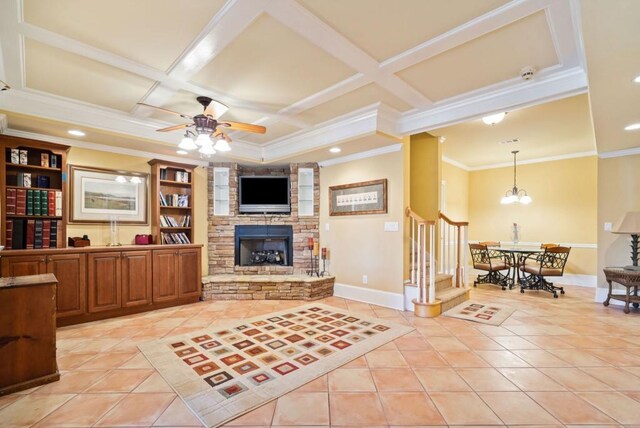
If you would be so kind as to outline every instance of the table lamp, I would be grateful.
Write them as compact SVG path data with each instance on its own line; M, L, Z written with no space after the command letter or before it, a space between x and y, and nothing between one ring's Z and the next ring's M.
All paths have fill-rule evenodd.
M640 211L633 212L627 212L622 221L613 232L619 234L631 234L631 254L632 266L625 266L626 270L640 271L640 267L638 266L639 250L640 220Z

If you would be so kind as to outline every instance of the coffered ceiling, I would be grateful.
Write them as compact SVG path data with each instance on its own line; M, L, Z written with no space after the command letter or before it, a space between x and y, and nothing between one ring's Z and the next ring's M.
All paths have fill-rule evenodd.
M212 96L231 107L221 118L263 124L268 130L265 136L234 131L231 157L265 163L323 154L326 147L353 145L349 152L366 150L367 137L386 134L389 145L398 137L463 122L495 111L512 110L586 92L586 81L578 23L578 3L567 0L244 0L191 0L183 3L170 0L58 0L49 3L38 0L0 0L0 77L14 88L0 95L0 109L23 116L38 117L106 133L135 147L137 139L162 149L177 145L182 133L156 133L155 129L180 122L178 118L135 105L141 101L192 115L199 112L196 95ZM527 82L519 77L521 68L535 66L537 75ZM368 138L372 147L378 147L381 140Z

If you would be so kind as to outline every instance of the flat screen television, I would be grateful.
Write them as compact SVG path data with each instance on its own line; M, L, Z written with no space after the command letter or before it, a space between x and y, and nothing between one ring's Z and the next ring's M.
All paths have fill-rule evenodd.
M290 213L290 185L288 176L239 176L239 209L240 213Z

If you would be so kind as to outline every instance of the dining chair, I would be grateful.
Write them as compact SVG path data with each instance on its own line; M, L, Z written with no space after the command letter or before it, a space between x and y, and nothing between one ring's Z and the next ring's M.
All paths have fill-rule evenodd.
M478 275L474 283L474 288L479 284L488 283L501 286L504 291L511 283L511 278L501 272L510 269L503 254L486 246L488 245L470 243L469 245L474 269L487 272L485 275Z
M525 293L525 289L543 290L553 293L554 298L558 297L557 290L562 294L565 294L563 287L554 286L552 282L546 281L548 277L562 277L567 262L571 247L556 246L546 247L544 252L539 254L533 254L525 258L520 268L523 276L521 280L521 293Z
M545 249L554 247L558 247L561 245L554 243L542 243L540 246L541 249Z

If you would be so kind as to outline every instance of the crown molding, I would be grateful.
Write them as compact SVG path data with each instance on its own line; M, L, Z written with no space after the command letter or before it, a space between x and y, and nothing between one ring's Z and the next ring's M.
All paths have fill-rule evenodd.
M471 168L464 164L448 157L444 156L442 156L442 161L451 165L459 168L464 170L468 172L471 171Z
M613 158L631 156L640 155L640 147L636 147L634 148L617 150L615 151L603 152L598 154L598 158L605 159Z
M94 150L106 152L133 156L154 159L159 159L181 163L188 163L200 166L208 166L210 160L200 160L191 158L172 156L132 149L101 144L81 140L77 140L60 137L56 137L35 133L9 129L2 134L11 136L67 145L68 146Z
M516 164L520 165L533 164L564 160L577 158L588 157L594 157L598 155L596 151L592 151L571 153L569 154L552 156L525 160L518 160ZM474 171L509 167L513 167L513 162L504 162L500 163L471 167L468 167L470 171Z
M400 151L403 145L402 143L398 143L378 148L341 157L323 161L318 162L319 167L326 167L335 165L354 161L396 152Z

